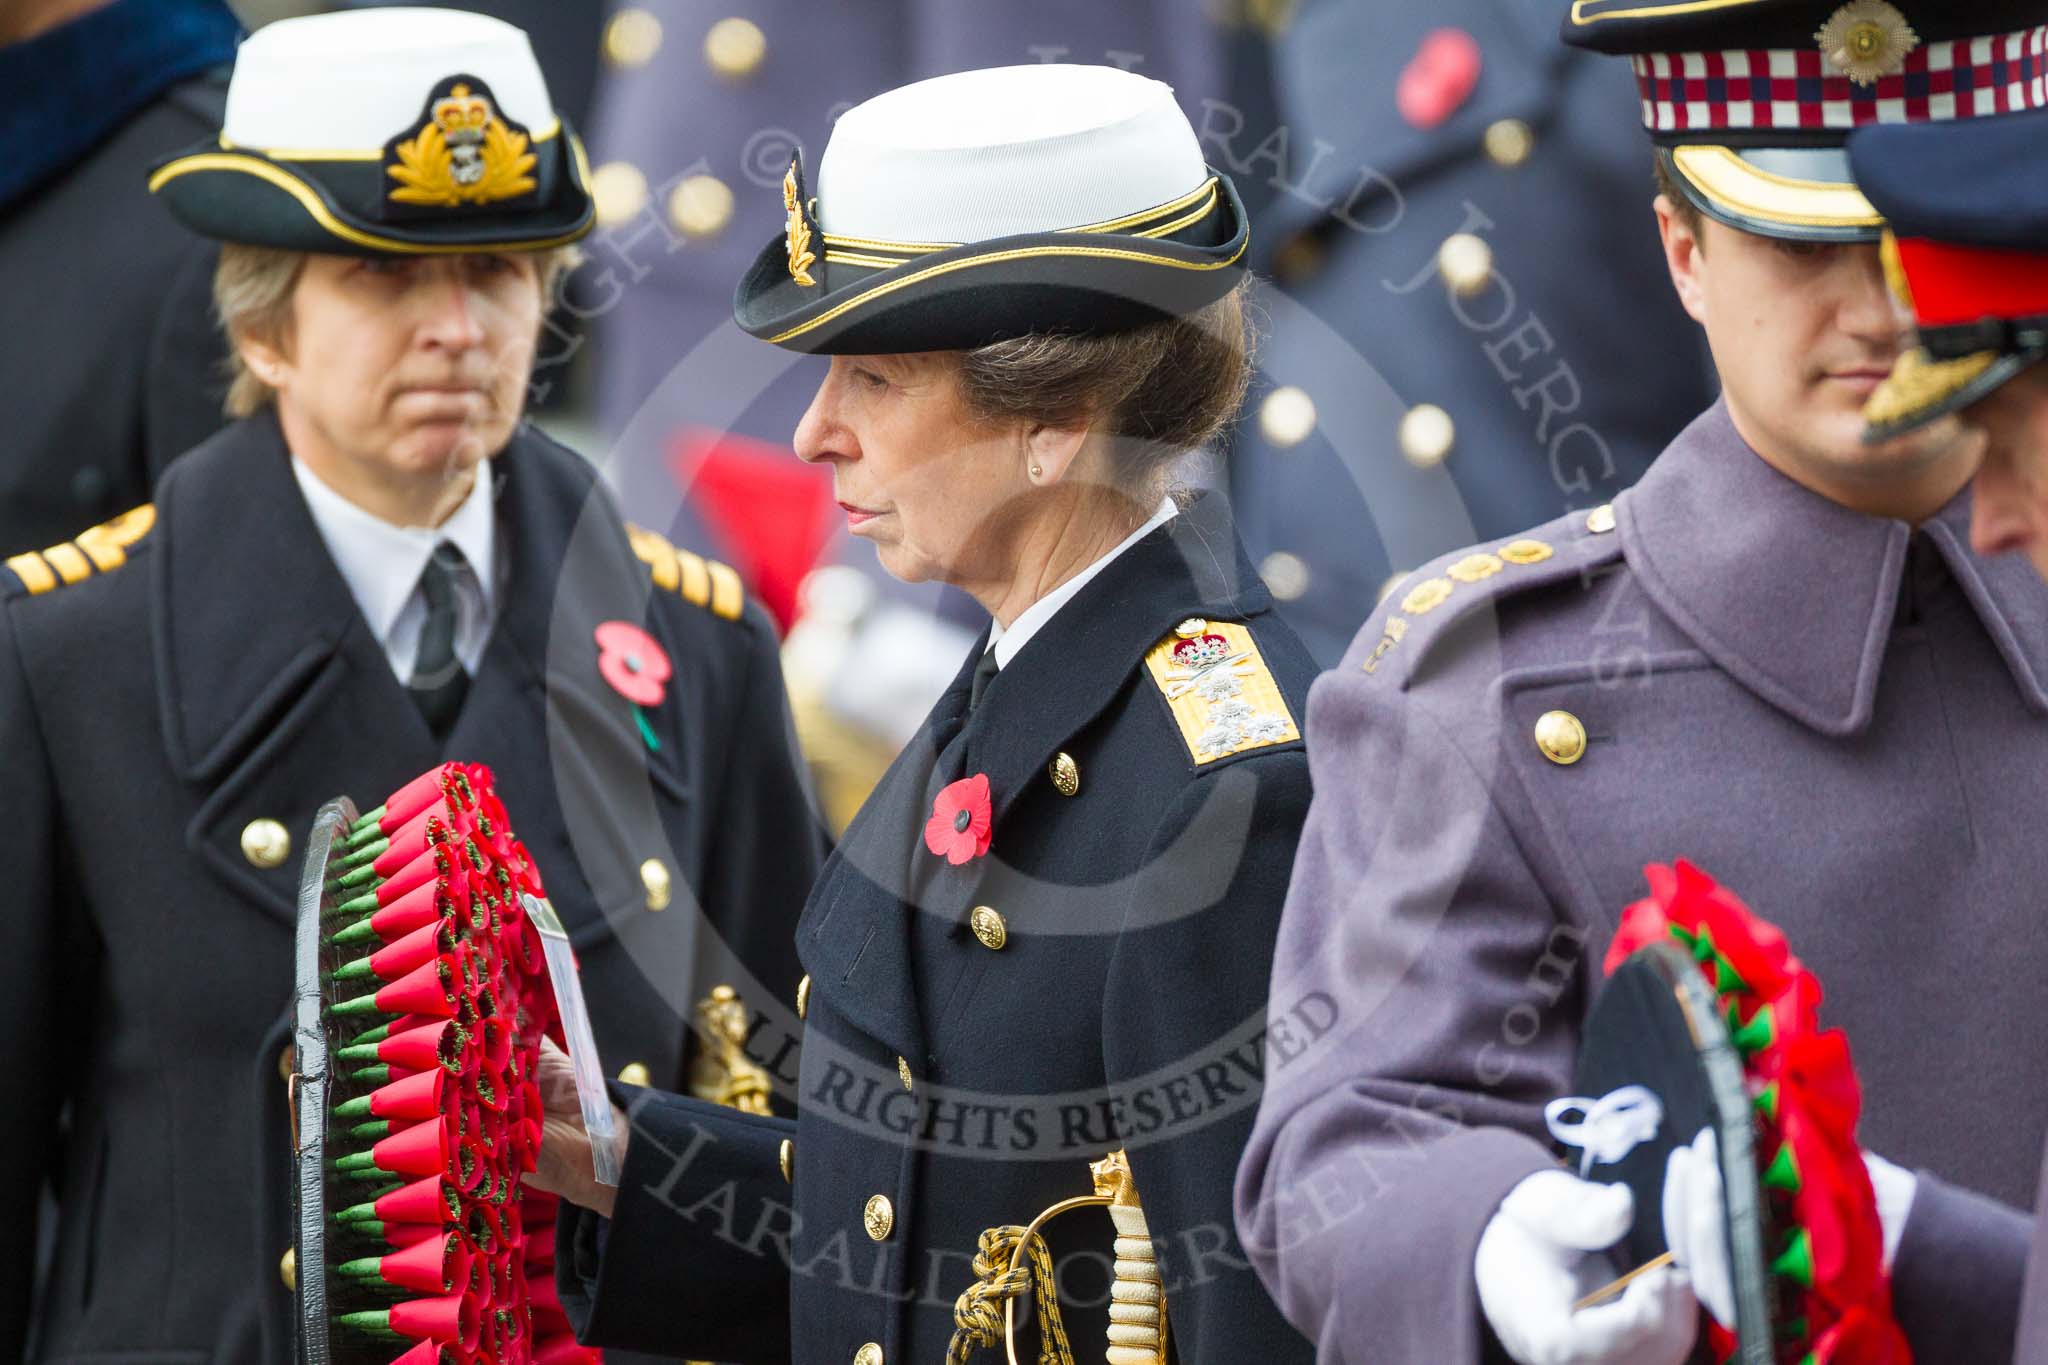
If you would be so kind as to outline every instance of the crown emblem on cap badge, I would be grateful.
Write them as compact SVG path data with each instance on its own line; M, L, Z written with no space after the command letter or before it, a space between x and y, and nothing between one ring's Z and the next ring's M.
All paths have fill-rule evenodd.
M786 251L790 274L797 284L808 287L816 283L809 270L816 258L810 247L811 235L803 209L798 162L793 158L783 183L783 196L786 213Z
M427 117L412 138L398 142L394 149L396 164L387 167L388 175L399 184L388 193L398 203L446 206L493 203L531 192L537 187L531 173L537 162L527 134L511 127L498 114L483 83L456 78L441 97L430 100Z
M1903 13L1885 0L1855 0L1836 11L1815 35L1827 64L1859 85L1874 85L1883 77L1901 74L1911 53L1919 46L1921 40Z

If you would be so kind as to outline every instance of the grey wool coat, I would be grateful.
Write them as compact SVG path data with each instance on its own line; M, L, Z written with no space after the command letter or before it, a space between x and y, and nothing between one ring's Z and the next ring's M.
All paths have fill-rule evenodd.
M1579 1038L1621 910L1645 893L1644 864L1690 858L1779 926L1828 991L1822 1022L1847 1030L1863 1087L1865 1147L1922 1173L1895 1267L1895 1308L1921 1363L2009 1359L2030 1228L2013 1207L2032 1207L2048 1123L2048 936L2039 932L2048 855L2035 794L2048 767L2048 589L2019 558L1980 560L1967 547L1968 493L1919 528L1857 515L1802 488L1756 457L1719 404L1700 417L1614 505L1445 559L1399 584L1311 697L1308 729L1314 796L1276 950L1269 1083L1236 1190L1241 1236L1290 1320L1320 1343L1322 1360L1473 1361L1498 1355L1477 1303L1471 1264L1484 1225L1515 1183L1554 1162L1541 1107L1570 1090ZM1280 1034L1290 1002L1322 996L1337 1022L1313 1039ZM1577 762L1555 762L1537 739L1575 729L1584 733Z

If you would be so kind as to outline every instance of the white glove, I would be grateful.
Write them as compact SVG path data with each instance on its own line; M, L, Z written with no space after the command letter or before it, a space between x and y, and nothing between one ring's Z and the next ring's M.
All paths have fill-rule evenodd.
M1917 1190L1917 1175L1865 1150L1863 1158L1874 1188L1883 1237L1883 1265L1887 1274L1891 1271Z
M1718 1159L1716 1135L1711 1128L1703 1128L1689 1147L1678 1147L1669 1154L1662 1200L1663 1233L1676 1265L1687 1273L1694 1295L1721 1326L1732 1330L1736 1322L1729 1245L1726 1229L1724 1182Z
M1522 1365L1680 1365L1692 1352L1698 1326L1698 1308L1684 1273L1667 1266L1635 1279L1617 1299L1574 1312L1577 1299L1615 1278L1612 1266L1600 1252L1622 1239L1634 1221L1633 1197L1626 1186L1591 1184L1564 1170L1546 1170L1527 1177L1508 1194L1482 1234L1475 1259L1475 1279L1482 1310L1506 1352Z

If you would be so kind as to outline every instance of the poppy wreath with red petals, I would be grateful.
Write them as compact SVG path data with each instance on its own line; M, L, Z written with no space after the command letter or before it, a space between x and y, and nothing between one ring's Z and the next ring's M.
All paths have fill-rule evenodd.
M947 785L938 795L924 830L924 842L932 854L946 858L950 865L958 866L986 854L992 843L992 812L988 779L985 774L978 773Z
M1784 935L1697 867L1680 859L1675 868L1646 867L1651 896L1629 907L1603 967L1610 975L1635 952L1655 942L1674 942L1692 956L1723 1006L1731 1040L1742 1057L1758 1120L1757 1151L1767 1202L1767 1249L1777 1283L1781 1322L1799 1329L1779 1340L1778 1359L1788 1365L1906 1365L1911 1356L1892 1316L1889 1284L1882 1266L1882 1227L1856 1133L1861 1094L1845 1035L1819 1027L1820 984L1791 951ZM1738 1345L1732 1334L1710 1322L1710 1344L1716 1359L1727 1359Z

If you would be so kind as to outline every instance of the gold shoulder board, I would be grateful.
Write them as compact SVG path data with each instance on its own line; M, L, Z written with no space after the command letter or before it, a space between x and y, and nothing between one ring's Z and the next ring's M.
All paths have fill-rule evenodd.
M629 523L625 526L635 555L648 565L656 588L676 593L691 604L706 608L723 619L739 619L744 607L744 592L738 573L729 566L678 548L661 535Z
M143 539L155 526L156 516L153 504L145 504L84 532L72 540L35 552L27 552L7 558L5 563L32 596L47 592L62 584L75 584L95 574L114 571L126 562L126 549Z
M1302 735L1250 632L1240 624L1189 618L1148 652L1145 666L1166 700L1197 767L1244 752L1299 740Z

